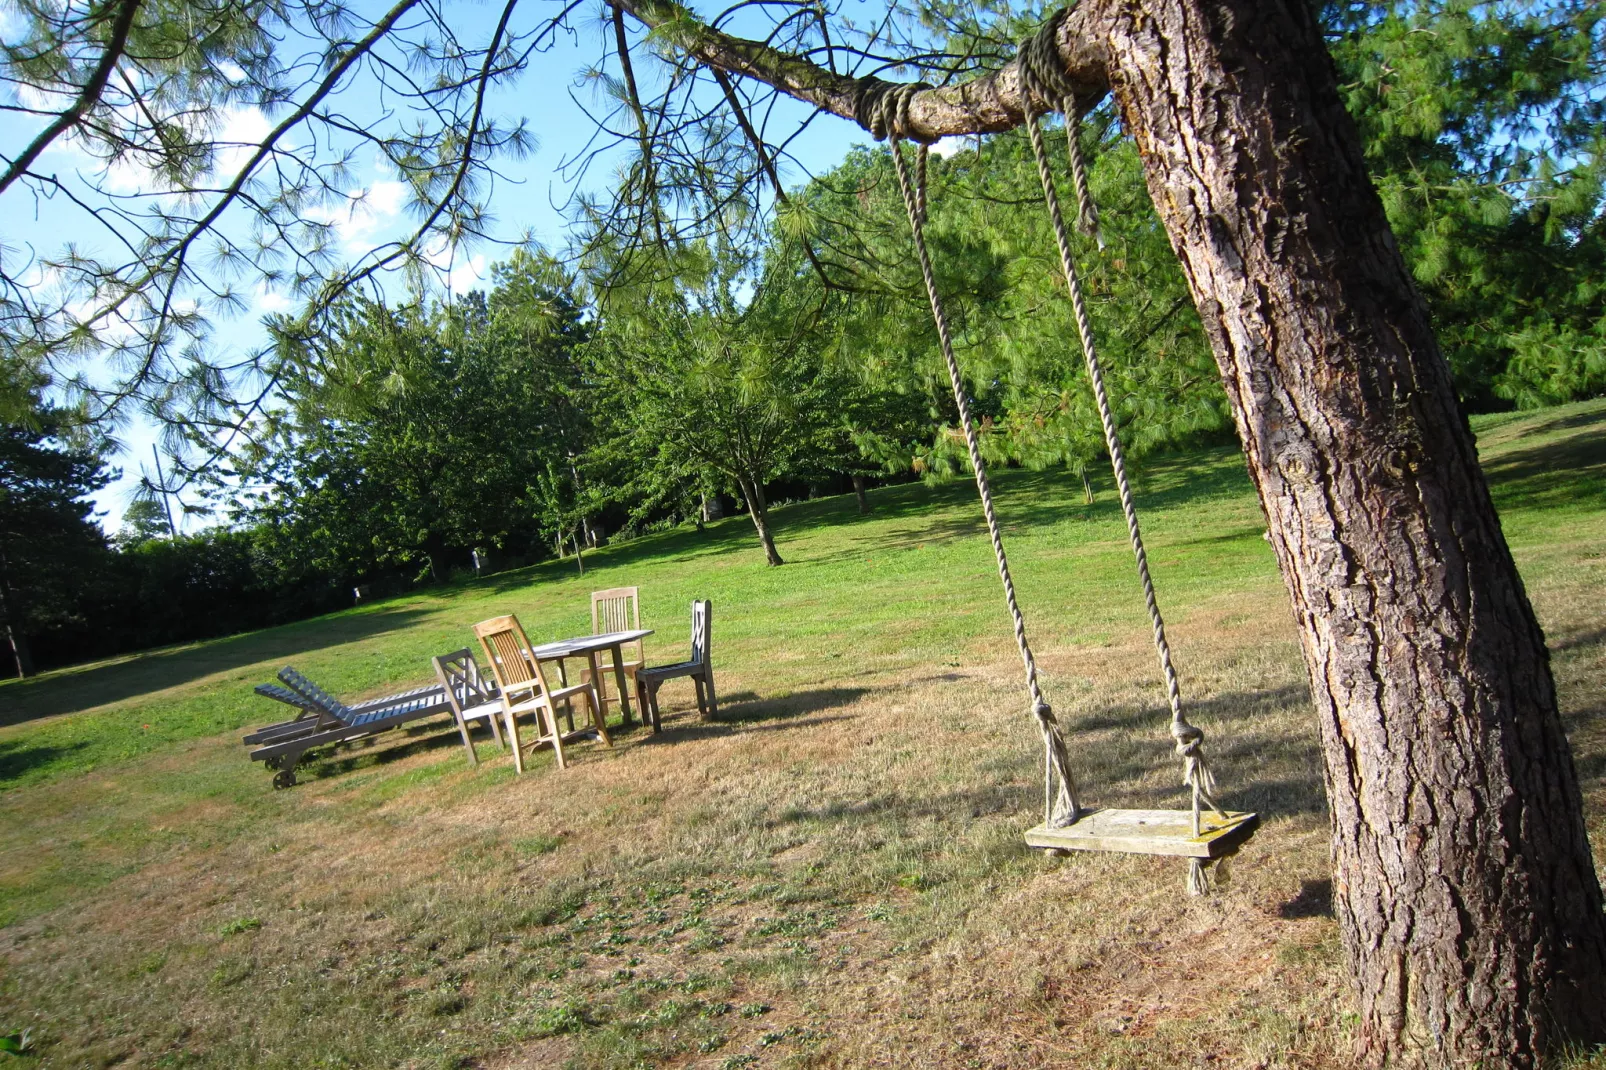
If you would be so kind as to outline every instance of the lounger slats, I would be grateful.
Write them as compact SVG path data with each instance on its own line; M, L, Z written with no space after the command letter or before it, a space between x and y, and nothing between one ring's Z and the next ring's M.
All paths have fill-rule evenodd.
M419 686L406 691L348 706L289 666L276 674L284 686L266 684L255 688L259 695L297 707L305 712L297 719L262 728L244 737L245 744L262 744L249 755L277 770L274 780L275 787L286 787L295 783L294 767L308 751L377 734L417 719L452 712L445 688L438 683Z

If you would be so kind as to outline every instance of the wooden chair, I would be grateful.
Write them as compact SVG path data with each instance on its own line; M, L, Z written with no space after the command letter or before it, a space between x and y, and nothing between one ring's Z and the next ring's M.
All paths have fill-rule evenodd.
M611 748L612 742L602 718L594 689L588 682L552 689L547 684L540 661L531 652L533 648L515 616L506 615L477 623L473 630L479 640L501 690L506 727L514 755L516 770L522 774L522 752L516 724L517 715L533 712L539 736L531 749L548 742L554 747L558 768L566 768L563 744L580 733L561 733L557 724L558 704L582 696L591 713L593 729L603 743Z
M665 666L639 669L635 675L637 695L644 722L650 721L654 733L661 730L660 714L657 698L658 689L666 680L689 676L695 683L699 711L704 717L718 713L711 663L710 643L711 637L711 601L697 600L691 604L691 657L688 661Z
M591 592L593 635L640 629L639 587L631 586ZM624 644L621 650L625 659L622 668L627 678L633 682L644 661L644 642L638 639L632 643ZM604 666L600 669L604 679L599 682L599 696L604 696L611 667ZM581 670L582 681L588 681L591 675L588 667Z
M470 648L464 648L457 651L432 658L432 663L456 722L471 765L478 766L477 754L469 730L469 721L483 720L487 723L499 748L504 746L502 731L498 721L504 715L503 706L494 683L484 678Z

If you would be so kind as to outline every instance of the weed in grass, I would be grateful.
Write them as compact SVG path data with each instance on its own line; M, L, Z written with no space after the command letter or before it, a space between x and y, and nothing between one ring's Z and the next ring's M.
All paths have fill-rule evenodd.
M515 849L523 856L539 856L554 852L562 843L564 839L560 836L538 835L517 840L514 844Z
M227 936L258 930L263 926L261 920L255 917L243 917L228 921L219 928L220 935Z
M530 1035L537 1038L557 1036L580 1031L594 1023L589 1011L583 1004L566 1003L545 1009L535 1020Z

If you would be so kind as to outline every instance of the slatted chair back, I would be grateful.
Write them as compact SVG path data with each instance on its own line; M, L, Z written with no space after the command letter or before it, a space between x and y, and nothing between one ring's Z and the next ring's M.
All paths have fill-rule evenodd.
M464 648L435 659L439 678L460 710L475 707L491 701L496 695L497 689L494 683L484 677L470 648Z
M631 586L592 592L591 598L593 634L602 634L640 629L639 587ZM638 662L643 660L644 645L640 639L633 643L625 644L626 648L633 648L633 654L626 654L626 659Z
M696 600L692 602L691 645L691 662L706 667L710 661L711 623L712 609L710 600Z
M353 713L352 709L324 691L292 667L286 666L277 673L278 678L292 691L306 699L322 712L334 718L345 720Z
M471 650L464 648L448 654L437 656L432 659L437 676L445 692L471 765L478 765L477 753L468 726L469 720L485 721L498 745L502 746L502 733L497 720L503 713L503 706L497 699L497 687L484 677Z
M543 698L547 697L547 687L537 661L526 653L533 648L515 615L506 615L480 622L472 627L482 646L493 674L505 698L511 702L515 696L511 693L533 691Z

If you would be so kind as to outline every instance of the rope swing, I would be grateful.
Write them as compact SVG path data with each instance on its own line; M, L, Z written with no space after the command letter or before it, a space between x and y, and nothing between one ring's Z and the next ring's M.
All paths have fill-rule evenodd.
M1055 36L1066 11L1061 10L1020 46L1018 57L1027 127L1047 209L1143 592L1171 712L1170 731L1192 801L1191 812L1083 810L1078 801L1063 733L1043 695L1001 537L986 470L925 238L929 146L911 136L908 112L912 97L930 86L866 81L856 102L856 118L878 140L888 140L944 362L946 366L1024 669L1031 710L1042 733L1045 749L1044 825L1027 832L1027 843L1055 850L1092 849L1189 856L1188 891L1202 895L1211 884L1207 866L1235 852L1259 824L1256 814L1228 814L1214 801L1215 781L1203 754L1204 732L1184 717L1180 690L1152 580L1122 450L1041 129L1039 105L1064 113L1069 161L1081 229L1103 246L1080 146L1075 90L1058 56ZM901 140L917 140L915 174L912 178ZM1215 820L1206 820L1204 809L1212 810Z

